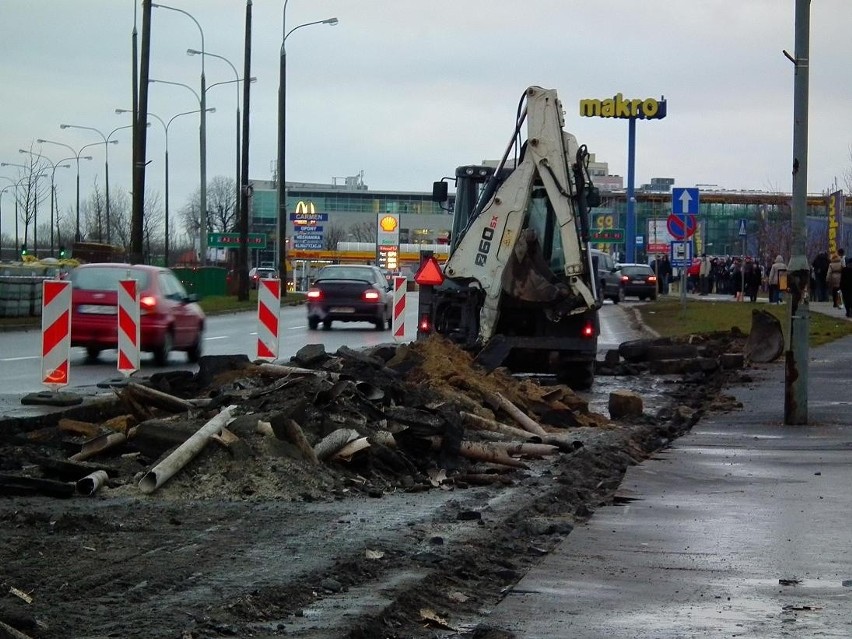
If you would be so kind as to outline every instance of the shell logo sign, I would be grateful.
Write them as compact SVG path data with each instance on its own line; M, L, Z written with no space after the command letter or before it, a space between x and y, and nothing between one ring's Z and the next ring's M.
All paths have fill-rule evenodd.
M391 215L386 215L379 220L379 226L381 230L387 233L392 233L397 229L399 224L397 218Z

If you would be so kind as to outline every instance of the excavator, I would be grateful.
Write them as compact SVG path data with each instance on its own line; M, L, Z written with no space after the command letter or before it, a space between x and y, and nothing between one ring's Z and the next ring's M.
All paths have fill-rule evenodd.
M555 90L533 86L526 89L518 105L513 135L497 166L475 165L457 167L454 178L445 178L433 184L433 201L448 202L448 181L454 181L456 189L449 255L443 266L441 284L420 287L418 339L436 332L476 354L476 361L489 370L505 365L510 371L552 375L576 389L587 389L593 385L601 301L589 238L589 210L600 203L599 193L593 184L588 167L590 156L586 146L579 145L575 136L565 131L562 105ZM521 142L524 121L527 125L527 139Z

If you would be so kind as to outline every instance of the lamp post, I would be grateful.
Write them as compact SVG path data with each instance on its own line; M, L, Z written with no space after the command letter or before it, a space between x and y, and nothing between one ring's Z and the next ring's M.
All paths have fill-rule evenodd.
M110 143L117 144L117 140L110 141L110 137L116 131L112 131L109 135L106 135L97 128L85 126L68 124L60 124L61 129L73 128L92 131L98 133L101 137L105 146L105 194L106 206L105 206L107 237L107 243L110 243L110 208L109 185L109 170L108 151Z
M286 295L287 286L286 259L286 244L287 212L285 170L286 112L286 39L295 31L304 27L320 24L337 25L339 20L335 17L301 24L287 31L286 26L286 10L288 0L284 0L282 14L282 41L280 50L279 73L278 118L278 151L277 155L278 173L278 210L276 230L277 236L276 258L282 283L282 296Z
M170 126L175 119L182 116L198 113L198 109L193 111L182 112L173 116L167 121L155 114L150 112L147 115L154 118L162 124L164 130L165 148L164 162L165 214L164 256L164 266L169 267L169 156L168 135ZM116 114L127 113L132 113L132 110L122 109L115 109ZM207 110L214 113L216 108L211 108Z
M206 265L207 229L206 192L206 140L202 137L200 145L200 155L202 168L201 173L200 196L200 223L199 234L200 260L202 265ZM158 83L184 87L190 91L195 97L199 105L199 109L193 111L197 112L201 112L201 119L206 122L206 116L203 114L206 109L206 100L204 94L200 95L191 87L183 83L156 79L149 79L149 83Z
M76 210L75 233L75 241L80 242L82 238L80 232L80 159L92 160L92 156L82 156L82 151L93 144L83 146L77 151L69 145L59 142L40 138L35 141L40 144L52 144L66 148L72 152L76 161Z
M205 64L205 42L203 29L195 18L189 13L181 9L158 3L152 3L151 6L155 8L162 8L178 12L190 18L195 24L199 31L201 38L201 67L199 108L200 114L200 205L201 212L200 244L201 262L203 267L207 262L207 236L206 181L206 91Z
M235 147L236 168L235 177L235 211L239 204L241 191L240 184L240 81L240 77L234 65L226 57L213 53L200 51L195 49L187 49L187 54L191 56L196 55L207 56L217 58L227 63L231 68L234 73L235 79L234 81L236 89L236 113L235 136L236 140ZM211 85L208 89L216 85Z
M55 174L57 168L70 168L70 165L61 163L74 158L65 158L55 163L50 160L47 156L34 152L23 149L19 149L19 153L27 154L45 160L51 167L51 192L50 201L51 205L50 214L50 256L54 257L54 227L55 195Z

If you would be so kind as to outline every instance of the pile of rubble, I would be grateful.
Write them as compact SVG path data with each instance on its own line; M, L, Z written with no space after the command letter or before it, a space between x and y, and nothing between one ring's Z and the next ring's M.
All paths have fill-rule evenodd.
M68 412L52 426L3 428L0 436L0 494L43 494L66 497L76 494L155 495L166 500L192 498L322 500L357 493L378 496L388 491L508 483L520 474L536 471L537 460L572 452L583 446L584 433L620 427L612 419L590 411L588 403L566 386L516 378L499 369L487 374L479 370L470 355L438 336L406 345L385 345L362 351L343 347L331 355L320 345L306 346L286 365L250 361L244 357L203 357L198 374L176 371L133 380L96 408ZM742 335L717 335L691 344L656 339L626 344L600 364L600 374L630 374L649 370L705 376L735 364ZM611 416L642 419L642 401L628 393L614 393L610 401ZM688 427L689 413L679 420ZM677 359L681 364L659 364Z

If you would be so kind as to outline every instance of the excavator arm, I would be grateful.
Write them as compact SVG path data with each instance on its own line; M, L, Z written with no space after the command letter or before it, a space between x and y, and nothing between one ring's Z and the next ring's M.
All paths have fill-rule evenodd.
M504 294L529 303L549 303L548 318L559 322L559 317L586 312L599 306L593 278L582 276L591 272L591 257L583 249L584 223L582 219L585 184L576 184L577 176L582 176L582 167L572 166L568 158L581 158L585 149L581 150L574 136L564 131L564 121L561 103L554 91L532 86L525 91L525 107L520 109L516 125L516 136L526 118L528 138L518 164L487 201L481 203L445 266L445 275L452 280L480 290L480 298L478 342L484 345L494 336ZM541 205L541 188L545 191L548 213L554 216L562 254L562 273L556 278L541 253L541 239L534 228L527 227L534 199ZM495 174L500 174L512 146L511 142Z

